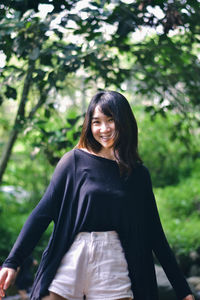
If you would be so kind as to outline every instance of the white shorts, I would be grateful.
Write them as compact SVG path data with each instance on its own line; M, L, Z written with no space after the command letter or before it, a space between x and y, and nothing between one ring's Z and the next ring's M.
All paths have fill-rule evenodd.
M115 231L110 231L106 232L82 232L78 234L69 250L64 256L58 269L54 279L49 287L49 291L53 292L69 300L82 300L84 296L89 300L115 300L123 298L129 298L133 299L133 294L131 288L131 282L128 273L127 264L121 244L117 234Z

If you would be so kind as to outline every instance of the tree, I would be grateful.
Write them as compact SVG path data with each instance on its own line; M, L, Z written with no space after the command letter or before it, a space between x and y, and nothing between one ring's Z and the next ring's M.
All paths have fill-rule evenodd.
M95 1L96 6L92 15L89 7L83 11L88 12L88 18L79 23L79 28L75 33L81 34L87 25L87 39L92 41L95 37L94 32L99 30L104 23L116 26L111 39L105 42L110 47L118 49L120 55L127 57L131 65L131 75L135 78L137 85L135 90L143 95L148 96L155 94L159 97L160 104L163 104L164 100L168 100L168 108L177 108L183 113L194 108L198 108L200 103L198 99L199 91L199 79L200 65L198 56L199 42L199 19L200 15L199 6L199 1L188 0L160 1L145 0L143 1L134 1L130 4L126 4L125 1L113 1L113 8L106 12L106 7L107 1L104 1L104 11L100 10L100 6ZM134 34L142 28L151 31L144 39L138 38L134 40Z
M15 10L11 16L7 13L1 23L1 47L6 55L7 60L7 64L2 73L2 102L5 98L19 99L19 104L15 120L6 146L1 159L0 168L0 182L6 168L13 146L20 131L24 129L29 121L33 118L40 107L45 104L51 89L56 86L61 79L67 75L62 75L64 67L66 74L75 71L79 66L79 62L74 55L70 61L71 65L67 71L65 65L65 59L56 60L57 51L66 52L78 51L78 47L69 43L64 45L59 41L51 41L51 43L47 44L48 37L44 34L50 29L51 17L44 22L30 12L25 16L21 16ZM30 92L37 88L37 98L33 99L29 109L27 109L27 103L30 98ZM15 80L21 80L23 84L21 95L19 89L15 88ZM14 56L17 63L17 67L11 62ZM14 34L16 35L14 38L10 37ZM46 68L45 72L41 67ZM48 103L45 108L48 109ZM58 70L53 71L54 68ZM15 72L13 77L13 71Z
M35 12L31 10L26 11L19 1L14 2L3 5L1 13L2 18L0 23L1 35L0 45L1 49L6 55L6 65L2 71L2 80L1 103L8 98L19 101L18 111L7 143L2 156L0 166L0 182L4 173L15 142L19 133L25 129L29 121L35 117L36 113L41 106L45 106L47 115L49 111L47 100L53 88L58 92L63 87L63 83L66 77L83 66L87 68L97 68L100 75L107 79L105 72L106 64L111 66L113 62L112 58L108 59L105 52L98 53L99 57L97 60L97 56L98 48L92 51L88 48L83 52L83 43L78 46L76 41L70 41L69 38L71 38L69 29L63 33L61 29L52 28L52 23L63 8L59 7L54 2L54 13L49 14L45 20L35 15ZM69 15L67 21L63 19L61 24L64 28L69 20L74 20L74 15ZM73 9L76 2L75 1L64 4L68 10ZM23 83L23 87L21 92L16 86L20 79ZM33 91L36 91L36 98L33 97ZM69 34L68 39L63 34ZM27 8L36 8L32 2L33 6Z

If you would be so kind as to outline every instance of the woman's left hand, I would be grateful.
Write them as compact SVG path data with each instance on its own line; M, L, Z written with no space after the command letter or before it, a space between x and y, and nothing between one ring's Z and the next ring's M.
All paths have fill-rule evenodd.
M182 299L185 300L195 300L194 296L193 295L189 295L184 298Z

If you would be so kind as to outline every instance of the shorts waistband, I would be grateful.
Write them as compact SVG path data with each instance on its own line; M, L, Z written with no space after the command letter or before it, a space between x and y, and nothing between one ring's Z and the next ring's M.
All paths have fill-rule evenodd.
M103 232L81 232L77 234L74 241L83 240L90 240L88 241L95 240L119 240L119 239L118 235L116 231L107 231Z

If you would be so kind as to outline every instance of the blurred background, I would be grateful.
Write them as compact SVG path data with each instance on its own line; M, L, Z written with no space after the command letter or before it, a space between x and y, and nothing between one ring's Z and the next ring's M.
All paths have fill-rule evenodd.
M196 279L196 287L200 289L200 120L200 0L169 0L165 1L155 0L92 0L43 0L39 1L3 0L0 5L0 183L0 265L8 254L26 218L41 198L48 184L56 164L60 157L75 146L79 138L84 114L91 97L100 89L115 90L125 95L129 101L138 122L139 132L139 150L144 163L150 170L161 219L167 236L185 276ZM47 242L52 226L51 224L34 252L34 256L38 261Z

